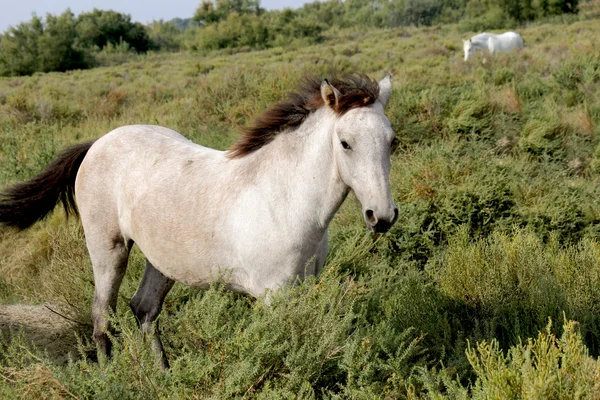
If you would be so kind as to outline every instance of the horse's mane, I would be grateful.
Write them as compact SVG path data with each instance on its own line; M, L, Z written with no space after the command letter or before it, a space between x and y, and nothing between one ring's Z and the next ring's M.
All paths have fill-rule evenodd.
M287 99L274 105L257 118L252 125L242 129L243 135L228 151L228 158L239 158L249 154L269 143L281 132L287 129L297 127L313 112L325 105L320 90L322 80L308 77L303 79L298 91L289 94ZM374 103L379 93L378 83L363 74L332 78L330 82L341 94L338 103L334 110L339 116L354 108L364 107Z

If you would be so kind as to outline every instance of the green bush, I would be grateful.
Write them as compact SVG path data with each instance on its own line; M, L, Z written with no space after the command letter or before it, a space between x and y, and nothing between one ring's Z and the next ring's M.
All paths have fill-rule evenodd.
M600 364L597 359L589 356L588 351L583 344L581 335L577 331L577 322L565 320L561 337L557 338L551 331L551 321L545 332L540 332L536 339L530 339L525 343L512 347L506 355L500 348L496 341L478 343L476 348L468 348L467 356L477 375L472 395L473 399L502 398L558 398L562 399L583 398L594 398L600 390L600 382L598 378L600 371Z
M95 47L102 49L109 44L115 46L122 42L126 42L132 48L139 52L146 52L151 46L149 38L144 26L139 23L132 23L130 15L116 12L95 9L91 12L83 13L78 16L76 29L78 39L82 45L89 48Z
M90 53L82 48L76 37L76 21L73 14L68 10L58 17L48 14L44 23L39 17L34 16L29 23L22 23L16 27L12 27L0 37L0 76L28 75L38 71L46 72L53 71L65 71L71 69L85 68L89 66L90 60Z
M537 156L547 156L560 159L564 156L564 151L563 142L564 138L569 132L569 128L564 125L557 112L557 110L550 107L540 111L540 116L536 118L532 118L524 125L520 135L519 145L520 149Z
M456 102L451 115L446 122L448 131L454 134L462 135L468 137L472 135L480 137L490 137L493 133L493 125L491 122L496 110L492 102L488 93L482 87L464 91L460 99Z
M443 6L441 0L405 0L404 9L402 15L405 24L418 26L422 25L429 26L439 14Z
M96 53L108 47L113 49L119 46L145 53L150 47L150 40L144 26L130 21L130 16L111 11L94 10L90 13L84 13L75 18L72 11L68 10L58 16L47 14L45 20L35 16L30 21L8 29L6 33L0 35L0 76L9 76L30 75L37 72L63 71L88 68L97 65Z

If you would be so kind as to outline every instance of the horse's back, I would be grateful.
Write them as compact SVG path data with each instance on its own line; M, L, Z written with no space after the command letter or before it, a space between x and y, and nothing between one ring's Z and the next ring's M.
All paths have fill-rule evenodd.
M491 53L502 51L507 51L519 48L523 48L523 42L522 38L518 33L514 32L506 32L502 34L489 34L489 49Z
M523 46L523 40L520 34L519 34L515 32L506 32L500 35L497 35L497 38L501 40L504 45L511 49L514 48L522 48Z
M125 213L123 205L135 203L148 190L147 186L153 183L167 182L181 176L181 172L189 159L217 159L222 158L221 152L198 145L190 141L180 134L167 128L148 125L132 125L118 128L99 138L89 150L78 171L75 186L76 199L83 226L101 225L112 231L120 230L119 221L123 219ZM157 179L148 179L152 175ZM102 213L97 212L101 209Z
M97 185L100 181L109 183L115 179L120 179L124 175L130 175L150 164L155 164L161 160L174 160L178 157L188 157L200 154L216 156L218 152L193 143L179 133L164 127L148 125L131 125L117 128L98 139L89 150L79 169L76 182L76 193L78 197L84 186Z

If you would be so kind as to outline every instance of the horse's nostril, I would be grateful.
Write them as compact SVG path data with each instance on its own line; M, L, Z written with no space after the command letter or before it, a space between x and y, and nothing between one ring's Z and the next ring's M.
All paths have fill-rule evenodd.
M368 210L365 211L365 217L368 223L372 225L374 225L377 223L377 219L374 214L373 210L368 209Z
M399 212L397 206L394 210L394 218L392 222L392 224L396 222L398 218Z

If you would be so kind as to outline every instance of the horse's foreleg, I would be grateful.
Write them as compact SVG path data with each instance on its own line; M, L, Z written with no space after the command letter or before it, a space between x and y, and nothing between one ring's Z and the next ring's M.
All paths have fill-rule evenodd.
M119 288L126 270L129 253L132 245L124 242L102 244L88 236L88 248L93 267L95 290L92 312L94 327L94 338L96 342L100 360L103 357L109 357L111 352L111 343L107 333L112 333L111 325L108 319L110 313L114 313L116 309Z
M328 231L326 231L322 239L316 254L315 261L315 275L318 275L321 271L325 263L329 248L328 245Z
M153 332L152 328L152 324L156 319L161 311L164 299L174 284L174 281L166 277L159 271L147 260L145 270L139 287L130 302L130 306L144 335L152 335L152 347L158 359L161 369L168 369L169 365L158 331L158 321Z
M249 293L255 297L258 297L265 293L264 301L266 306L270 306L272 293L279 288L288 284L295 284L298 278L303 280L309 276L317 276L322 270L325 263L329 248L328 243L328 231L325 232L315 252L306 263L303 270L287 275L285 274L275 277L271 274L268 279L257 279L262 283L254 288L254 291Z

